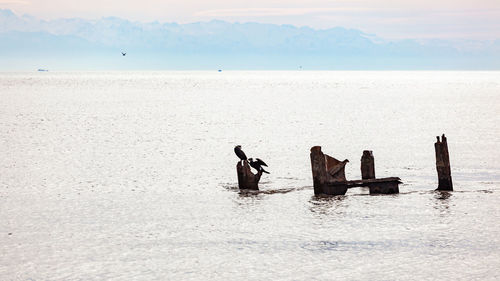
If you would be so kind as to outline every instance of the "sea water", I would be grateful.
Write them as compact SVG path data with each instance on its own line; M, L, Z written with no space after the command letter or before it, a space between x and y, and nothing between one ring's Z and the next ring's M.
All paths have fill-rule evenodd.
M319 280L413 280L436 279L499 280L500 273L500 72L329 72L295 71L289 72L195 71L189 72L82 72L0 73L0 280L7 280ZM373 150L377 177L401 177L400 194L371 196L366 188L351 188L344 197L318 198L313 195L309 151L314 145L321 145L324 152L340 160L349 159L346 170L348 180L360 179L360 159L363 150ZM248 157L264 159L270 172L262 177L259 192L240 192L237 187L236 165L238 160L232 149L239 144ZM437 135L447 135L455 192L437 192L434 144Z

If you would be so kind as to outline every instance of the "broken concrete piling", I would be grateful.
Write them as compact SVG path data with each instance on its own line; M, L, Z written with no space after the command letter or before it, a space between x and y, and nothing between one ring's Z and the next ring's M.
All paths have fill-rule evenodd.
M439 135L435 144L436 162L436 167L438 175L438 186L437 190L449 191L453 191L453 187L451 173L448 149L447 143L447 139L443 133L441 141Z

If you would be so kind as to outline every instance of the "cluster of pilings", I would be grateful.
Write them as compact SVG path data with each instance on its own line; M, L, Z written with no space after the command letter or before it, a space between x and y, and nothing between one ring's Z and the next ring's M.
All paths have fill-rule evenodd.
M373 152L369 150L364 150L361 159L361 180L347 180L345 176L345 166L349 162L347 159L342 161L323 153L320 146L313 146L310 151L311 167L313 179L314 195L344 195L349 188L358 187L368 187L371 194L390 194L399 193L399 185L401 181L399 177L376 178L375 173L375 165ZM436 160L436 167L438 175L438 186L437 190L449 191L453 190L447 140L444 134L440 137L438 136L435 144ZM262 175L262 170L255 174L253 173L247 161L243 160L238 162L237 166L238 184L240 189L258 190L258 184Z
M361 159L361 166L362 180L346 180L345 175L345 165L349 160L340 161L330 156L323 153L320 146L313 146L310 154L314 191L315 195L344 195L349 188L364 186L369 188L371 194L386 194L399 193L399 186L400 180L398 177L380 178L375 178L375 170L374 159L372 151L367 150L363 151L363 155Z

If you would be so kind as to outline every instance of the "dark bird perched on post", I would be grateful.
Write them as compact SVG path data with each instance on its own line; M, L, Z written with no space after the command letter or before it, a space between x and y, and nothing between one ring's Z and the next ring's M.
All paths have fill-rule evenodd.
M265 173L270 174L261 166L266 166L267 168L267 164L265 162L258 158L257 157L255 162L253 159L254 158L249 158L250 166L254 168L259 172L261 171Z
M247 156L245 154L241 149L241 145L237 145L234 149L235 154L240 158L240 161L243 161L247 160Z

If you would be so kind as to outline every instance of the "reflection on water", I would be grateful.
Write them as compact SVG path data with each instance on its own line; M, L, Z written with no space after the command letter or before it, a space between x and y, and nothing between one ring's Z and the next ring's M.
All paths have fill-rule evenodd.
M280 188L268 190L257 190L241 189L241 190L237 187L233 187L230 189L237 193L240 200L237 200L238 204L248 204L248 202L255 203L255 201L262 200L266 199L268 196L273 195L286 194L291 192L295 192L312 189L312 186L302 186L304 187L292 188Z
M306 189L310 189L313 190L311 186L296 187L288 188L279 188L273 189L257 190L243 189L239 189L237 185L221 185L226 189L238 192L241 195L247 196L248 194L249 196L256 195L266 195L281 194L285 194L290 192L306 190Z
M452 192L448 191L441 191L437 190L435 191L435 195L434 197L439 200L445 200L446 203L448 202L446 200L448 199L452 196Z
M348 206L346 199L348 195L339 195L337 196L312 196L309 201L309 210L317 216L336 215L341 215L345 210Z
M452 192L448 191L442 191L436 190L434 196L434 208L438 210L439 210L439 216L443 218L448 219L451 212L450 207L451 205L452 207L452 196L453 196ZM448 220L444 220L446 221L441 221L444 223L448 223Z
M237 195L233 201L239 206L254 206L260 204L260 201L265 200L265 196L258 191L250 190L242 190L237 192Z

